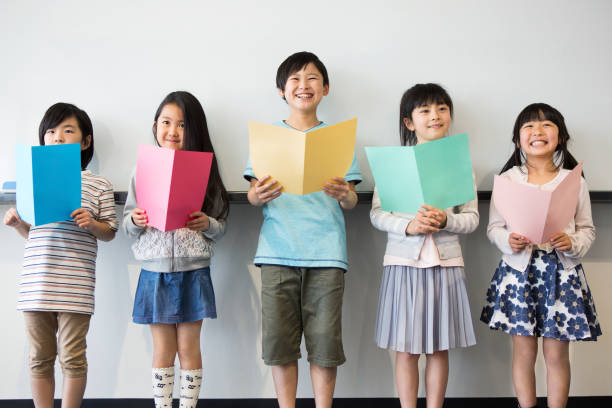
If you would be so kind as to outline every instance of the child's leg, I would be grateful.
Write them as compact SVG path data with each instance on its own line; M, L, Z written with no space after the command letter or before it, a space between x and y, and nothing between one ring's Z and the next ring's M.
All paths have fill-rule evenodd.
M543 351L547 372L547 394L548 406L551 408L566 407L569 392L570 382L569 341L562 341L550 338L543 338Z
M38 408L53 408L54 393L55 389L54 374L54 365L57 351L56 338L57 328L57 314L53 312L29 311L23 312L26 332L30 343L29 362L31 381L31 391L34 404Z
M310 364L310 373L315 399L315 404L317 408L331 408L336 381L337 371L337 367L324 367L314 364Z
M537 405L536 390L535 372L534 368L537 356L538 345L537 341L537 337L531 336L522 336L512 335L513 347L512 376L516 395L521 407L532 407Z
M427 354L426 371L426 392L427 408L441 408L444 401L448 378L449 365L448 360L448 350L437 351L432 354Z
M153 361L152 378L154 399L156 408L172 407L172 394L174 382L174 363L177 352L177 329L175 325L171 324L151 324L150 329L152 334L154 350L153 351Z
M58 352L60 364L64 375L62 398L62 408L80 408L86 386L87 372L86 345L86 337L89 327L91 315L75 313L58 313Z
M200 335L203 320L198 320L200 321L181 323L177 324L177 337L178 355L181 367L184 370L202 369L202 360L200 346Z
M202 382L202 360L200 346L200 337L202 320L194 322L179 323L177 326L177 332L178 354L181 367L180 384L180 408L195 408L198 400Z
M417 404L419 380L418 362L421 354L412 354L405 352L396 352L395 374L396 378L397 390L402 408L416 408Z
M150 326L153 342L153 368L164 368L174 366L174 364L178 348L177 343L177 330L176 325L170 324L151 324Z
M280 365L275 365L271 366L273 379L279 405L280 408L295 408L298 377L298 365L297 360L289 363Z

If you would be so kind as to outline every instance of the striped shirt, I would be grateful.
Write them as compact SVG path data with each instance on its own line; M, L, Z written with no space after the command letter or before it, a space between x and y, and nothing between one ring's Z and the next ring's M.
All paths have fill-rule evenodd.
M27 311L48 311L93 314L94 308L95 266L97 251L97 238L89 232L77 226L74 221L66 221L37 226L32 226L25 247L23 268L19 291L18 310ZM112 184L107 180L86 170L81 172L81 206L89 211L93 218L100 222L106 222L115 232L118 228Z

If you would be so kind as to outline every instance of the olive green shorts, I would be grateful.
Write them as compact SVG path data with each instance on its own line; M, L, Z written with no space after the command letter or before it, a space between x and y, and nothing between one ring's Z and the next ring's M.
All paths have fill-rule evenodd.
M343 350L341 321L344 286L344 270L336 268L304 268L275 265L261 265L262 283L262 351L264 363L268 365L282 365L301 359L300 346L303 332L310 363L324 367L335 367L344 363L346 359Z

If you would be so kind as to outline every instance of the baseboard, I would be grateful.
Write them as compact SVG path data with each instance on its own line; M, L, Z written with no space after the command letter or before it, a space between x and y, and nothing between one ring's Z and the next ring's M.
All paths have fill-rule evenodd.
M446 398L444 408L516 408L517 404L515 398ZM210 399L198 401L198 407L203 408L273 408L278 406L275 399ZM400 408L399 401L395 398L335 398L333 408ZM83 401L82 408L149 408L153 407L152 399L87 399ZM612 396L596 396L592 397L571 397L566 408L608 408L612 406ZM0 408L32 408L33 404L31 400L0 400ZM311 399L298 399L296 408L313 408L315 402ZM419 399L418 408L425 408L425 399ZM55 408L60 408L60 400L55 400ZM542 408L546 404L542 398L540 402ZM175 399L174 406L178 407L178 401Z

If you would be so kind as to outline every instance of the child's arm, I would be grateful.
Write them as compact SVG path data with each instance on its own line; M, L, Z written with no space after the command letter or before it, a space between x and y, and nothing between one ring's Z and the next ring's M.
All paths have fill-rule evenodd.
M108 222L95 220L91 215L89 211L83 208L81 208L72 212L70 216L79 227L88 231L97 238L103 241L110 241L114 238L116 231Z
M454 213L452 208L446 210L446 225L440 229L455 233L468 234L474 231L477 227L479 223L478 201L476 199L459 206L459 213Z
M595 238L595 228L593 224L590 199L589 194L588 187L585 180L581 178L581 185L579 195L577 210L574 218L575 226L575 232L568 234L561 232L555 235L551 240L551 245L557 249L565 252L567 256L574 258L581 258L587 253Z
M405 218L395 215L390 212L382 210L381 205L381 201L375 186L372 202L372 207L370 213L371 224L377 229L382 231L395 233L401 235L405 234L409 223L415 217L411 215Z
M29 234L30 224L22 220L19 216L15 208L11 208L5 213L4 220L4 224L8 226L13 227L23 238L27 239Z
M354 189L355 183L346 181L344 178L338 177L334 177L331 181L325 184L322 189L327 195L337 200L342 208L346 210L352 209L356 206L358 199Z
M259 180L253 177L250 181L250 187L247 196L249 202L254 206L260 206L278 197L281 193L282 186L268 175Z
M487 228L487 235L490 241L495 244L502 253L509 255L515 252L512 247L510 242L511 236L517 234L511 234L507 227L506 222L496 210L493 199L490 200L489 222Z
M147 220L145 211L137 208L135 189L135 176L132 175L125 204L123 213L122 228L123 232L130 238L137 238L145 228Z
M202 212L195 212L189 215L192 219L187 223L186 227L193 231L200 231L208 238L214 241L218 240L224 235L226 223L225 220L219 220L209 216Z

